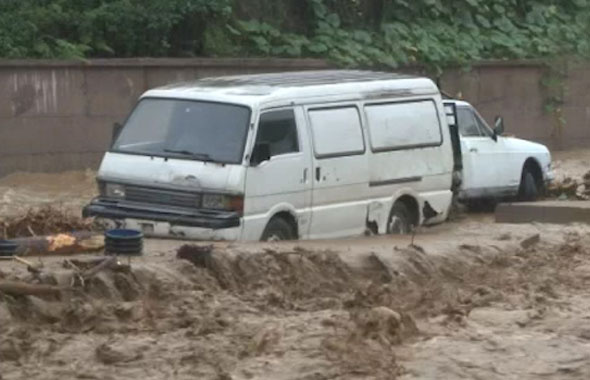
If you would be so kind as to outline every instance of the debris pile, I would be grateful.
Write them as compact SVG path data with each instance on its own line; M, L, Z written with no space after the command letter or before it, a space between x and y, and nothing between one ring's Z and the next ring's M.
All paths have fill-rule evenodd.
M590 200L590 170L580 180L569 177L567 177L562 180L555 180L548 188L548 196L562 200L570 200L574 199L581 200Z
M77 231L90 231L97 230L97 227L92 219L83 219L64 209L60 209L50 206L45 206L40 208L33 208L28 210L25 215L0 219L0 239L10 239L24 237L48 235L66 232Z

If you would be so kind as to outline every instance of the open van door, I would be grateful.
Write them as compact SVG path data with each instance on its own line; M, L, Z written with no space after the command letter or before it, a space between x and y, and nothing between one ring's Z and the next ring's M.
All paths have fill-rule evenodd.
M453 176L453 183L452 188L453 192L457 191L461 185L462 180L463 161L460 136L459 133L458 123L457 108L455 102L444 102L444 107L452 143L454 163Z

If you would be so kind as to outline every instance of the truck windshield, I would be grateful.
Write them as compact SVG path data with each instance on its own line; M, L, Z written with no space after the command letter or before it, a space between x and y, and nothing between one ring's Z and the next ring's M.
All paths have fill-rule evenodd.
M241 163L250 119L250 109L244 106L220 103L172 99L152 98L147 98L140 101L131 114L113 146L112 151L123 153L152 155L156 156L182 158L223 163Z

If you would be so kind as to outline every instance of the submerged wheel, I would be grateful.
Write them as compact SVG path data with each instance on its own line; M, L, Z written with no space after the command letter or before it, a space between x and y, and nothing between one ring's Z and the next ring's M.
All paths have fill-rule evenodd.
M537 200L539 194L539 190L534 176L529 170L525 169L523 172L519 191L519 195L518 197L520 201L525 201L529 202Z
M260 241L276 241L293 240L296 238L292 227L284 218L278 217L270 220L263 233Z
M405 204L397 202L392 208L387 226L387 234L407 234L412 232L413 226L411 219L411 214Z

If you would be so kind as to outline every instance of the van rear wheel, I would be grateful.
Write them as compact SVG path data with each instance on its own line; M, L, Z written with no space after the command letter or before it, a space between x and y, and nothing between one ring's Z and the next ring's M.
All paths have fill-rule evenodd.
M261 238L261 241L275 241L294 240L295 238L292 226L284 219L280 217L276 217L271 219L264 231Z
M405 204L401 203L396 203L392 208L387 226L387 234L408 234L412 231L413 227L411 220L410 213L408 209Z

